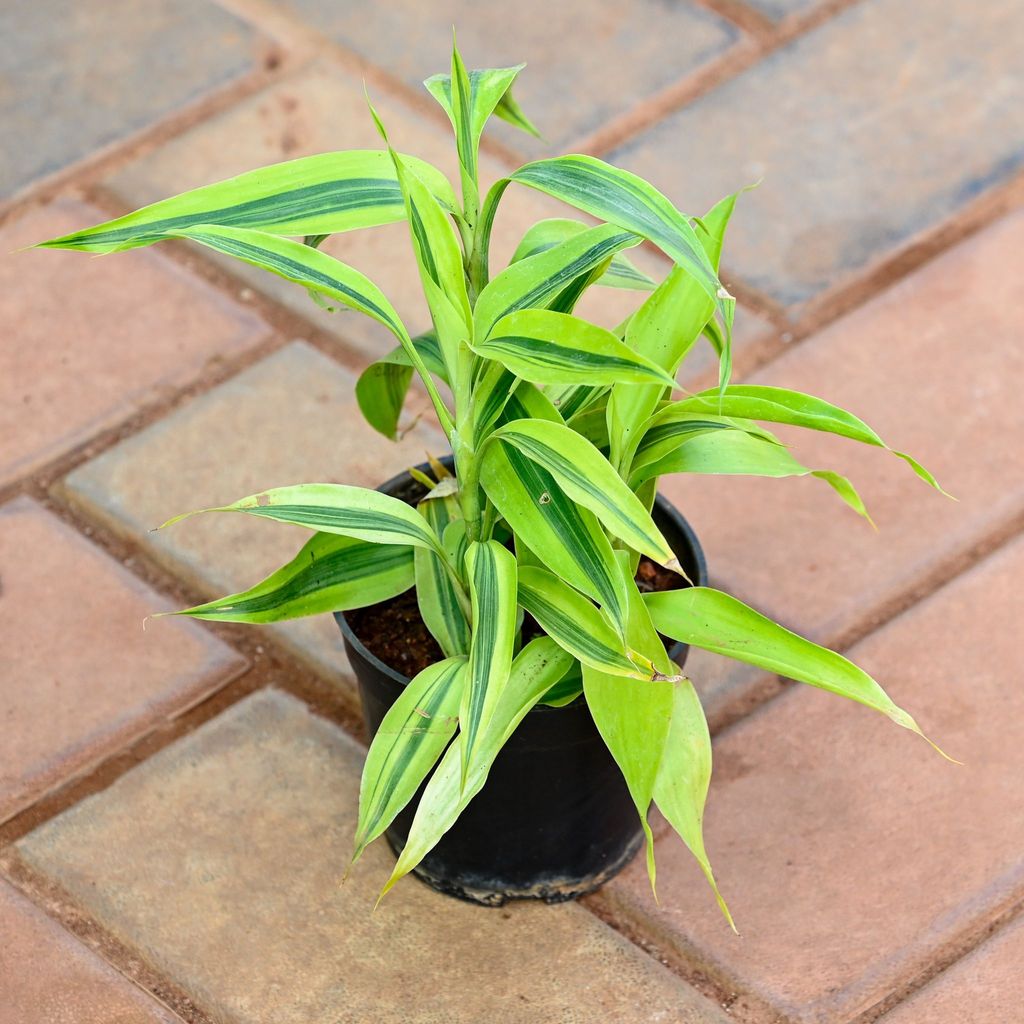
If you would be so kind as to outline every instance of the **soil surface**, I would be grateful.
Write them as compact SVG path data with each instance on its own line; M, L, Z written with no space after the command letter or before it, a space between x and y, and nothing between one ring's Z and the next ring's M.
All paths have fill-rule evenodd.
M428 666L443 659L443 653L424 623L419 611L414 587L399 596L371 606L346 612L345 616L352 629L367 649L389 667L411 678ZM641 593L678 589L688 584L678 575L642 556L635 579ZM538 624L527 614L523 624L523 642L544 634ZM662 637L667 649L673 642Z

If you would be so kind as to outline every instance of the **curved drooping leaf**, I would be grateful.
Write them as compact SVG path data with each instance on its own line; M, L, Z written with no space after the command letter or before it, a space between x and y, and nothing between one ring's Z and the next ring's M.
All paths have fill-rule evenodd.
M389 329L398 340L409 365L417 369L431 398L442 426L447 433L452 429L451 418L430 376L429 369L394 308L377 286L357 270L314 247L264 232L213 225L200 225L171 232L172 236L187 238L304 286L313 294L327 296L371 317ZM396 399L402 381L394 381L398 386L381 413L381 424L388 425L387 410ZM409 374L405 374L405 387L408 387Z
M607 330L568 314L542 309L525 309L506 316L495 325L486 340L474 342L474 349L480 356L497 361L523 379L539 384L571 384L606 385L618 382L647 383L656 382L662 387L674 387L674 381L652 362L637 354Z
M691 681L685 677L674 684L671 717L663 754L654 783L653 796L655 804L695 857L715 895L720 909L731 927L737 931L732 916L718 888L706 850L703 835L703 812L708 792L712 766L712 749L708 727L699 698Z
M470 646L470 631L468 619L458 592L444 561L434 550L420 547L415 550L415 578L417 602L423 622L437 641L446 657L468 655ZM462 528L464 539L464 524L458 519L459 513L458 503L454 496L425 499L419 503L418 509L430 526L435 535L450 541L455 533L446 534L446 530ZM452 558L449 550L450 564L461 565L463 560Z
M510 265L549 250L557 245L586 231L590 226L581 221L564 218L551 218L539 221L529 228L518 245L510 261ZM655 282L632 263L626 256L619 253L612 256L609 264L596 282L604 286L630 290L651 291L655 286Z
M168 232L170 236L186 238L286 279L300 284L377 320L401 340L409 338L398 314L379 288L363 274L339 260L315 248L293 240L262 231L207 224L202 224Z
M206 620L257 623L267 623L362 607L386 600L408 590L414 583L413 548L405 545L381 545L332 534L316 533L302 548L294 559L248 590L179 611L164 614L185 615Z
M520 564L518 572L518 602L558 644L580 661L609 673L640 679L650 679L651 672L634 664L627 654L621 638L591 601L550 572L540 567Z
M562 678L573 663L573 658L548 637L540 637L527 644L514 660L505 686L470 764L465 779L462 774L464 759L462 734L457 736L445 753L422 794L407 840L390 878L382 890L381 898L405 875L412 871L454 823L469 802L483 787L495 758L528 711Z
M384 717L371 743L363 770L360 789L359 812L352 861L356 861L368 844L381 835L413 797L455 733L458 721L458 709L467 679L467 658L455 657L428 666L409 682Z
M714 304L693 276L684 268L677 266L632 316L626 330L625 344L658 366L674 379L685 357L714 313ZM635 435L665 395L665 386L657 384L647 384L640 387L621 385L613 387L607 410L612 463L623 468L622 461L634 442Z
M239 512L362 540L376 544L399 544L423 546L440 551L440 541L416 510L399 499L375 490L340 484L308 484L272 489L240 499L232 504L185 513L168 520L160 528L165 528L192 516L207 512Z
M469 679L459 711L462 746L464 780L495 708L509 679L516 636L517 570L515 556L498 542L492 541L470 543L467 549L465 561L472 607L472 630L469 659Z
M606 224L585 231L545 251L510 265L487 284L480 294L474 309L475 335L478 342L485 340L493 328L502 318L520 310L544 308L576 279L596 268L622 250L640 244L640 235Z
M615 561L611 546L593 513L571 501L549 472L528 458L512 445L500 439L487 445L481 457L481 482L487 495L517 537L534 552L542 552L546 566L558 576L599 603L621 630L626 610L626 587Z
M569 155L534 162L521 167L510 176L512 180L544 192L600 219L647 238L660 248L676 263L686 268L702 285L708 296L717 301L720 287L715 270L687 217L682 214L654 187L637 176L594 157L583 155Z
M358 150L346 152L321 154L275 164L166 199L114 220L41 243L42 247L75 249L94 252L110 252L151 244L197 224L256 229L279 235L308 236L343 232L402 220L405 216L404 202L389 155L382 151ZM413 157L404 157L445 208L453 212L458 207L448 179L430 165Z
M494 431L489 443L494 444L499 440L510 444L552 475L569 499L589 509L612 535L661 564L676 567L678 562L671 548L647 510L600 452L592 444L569 426L523 418L506 424Z
M923 735L914 719L894 703L874 679L847 659L784 628L728 594L708 587L694 587L688 589L644 595L643 600L658 631L676 640L758 666L787 678L803 682L848 698L880 712L902 727Z
M625 452L634 470L639 470L643 467L673 454L681 443L699 434L720 430L739 430L772 444L781 446L781 442L770 432L751 421L709 412L692 412L681 402L662 403L658 411L647 420L633 436L636 446L634 450L627 448Z
M811 476L826 482L850 508L870 522L870 517L862 500L851 482L840 474L826 470L812 470L799 463L783 445L738 429L698 431L685 438L668 454L654 461L646 461L646 456L637 455L630 481L634 488L643 482L671 473L687 473L729 475L749 475L778 478L800 476Z
M908 464L917 475L931 486L942 491L934 476L908 454L890 448L871 427L854 415L817 397L787 389L762 385L730 385L719 395L718 391L706 391L678 402L680 409L693 412L712 411L729 416L785 424L833 434L887 450Z
M675 677L676 669L669 660L629 571L629 560L626 552L620 550L616 555L620 577L628 588L628 609L624 636L628 646L651 660L662 677L642 681L611 675L584 663L582 671L585 698L599 732L622 773L641 820L647 843L647 865L652 888L655 884L654 838L647 820L671 722L673 703L673 683L667 677Z
M397 439L399 422L412 378L412 361L404 346L400 345L381 359L369 365L358 378L355 389L358 405L366 421L377 431L392 440ZM411 342L430 373L447 382L447 375L435 333L431 331L412 338Z

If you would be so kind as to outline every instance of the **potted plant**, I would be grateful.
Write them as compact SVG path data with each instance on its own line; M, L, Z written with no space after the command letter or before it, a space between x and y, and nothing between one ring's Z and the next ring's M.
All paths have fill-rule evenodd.
M708 584L700 547L681 515L656 494L659 476L670 473L794 476L810 474L763 424L786 424L887 448L859 418L816 397L778 388L729 383L733 299L718 280L719 254L737 196L728 196L701 218L684 215L644 180L593 157L576 155L530 162L480 193L477 148L490 115L535 132L509 91L521 67L467 71L455 48L450 71L424 83L453 123L462 194L432 165L395 151L371 106L385 148L318 155L274 165L190 192L42 245L93 252L119 251L168 239L188 239L298 283L322 304L348 307L374 318L396 336L397 348L363 372L356 388L360 407L373 428L392 438L414 374L425 389L452 451L373 490L327 482L275 488L212 511L243 513L304 526L315 532L294 560L249 590L180 612L203 619L260 623L335 612L361 689L371 743L362 778L355 855L386 833L399 858L384 891L412 870L441 890L491 904L528 896L557 900L591 890L624 866L645 839L652 885L655 861L648 813L655 804L693 854L718 895L702 836L702 817L711 769L711 744L697 693L680 668L691 644L857 700L917 733L916 722L854 664L780 626ZM434 329L413 338L381 290L359 272L318 249L329 234L406 220ZM597 220L545 219L528 230L509 265L493 273L488 260L492 223L511 184L539 189ZM620 325L597 326L572 313L583 291L599 284L637 289L637 310ZM712 344L721 364L719 386L673 398L682 361L696 344ZM650 282L623 254L646 240L668 255L674 266L661 283ZM812 471L860 515L868 515L851 482L829 471ZM939 485L913 458L895 451L927 484Z

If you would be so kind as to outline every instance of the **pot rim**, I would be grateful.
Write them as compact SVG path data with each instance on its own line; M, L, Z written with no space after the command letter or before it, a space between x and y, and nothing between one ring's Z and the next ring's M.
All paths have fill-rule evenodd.
M692 554L697 567L696 579L692 582L697 586L706 586L708 582L708 573L705 555L693 528L682 514L666 497L659 493L655 496L655 504L659 511L668 518L683 536ZM356 652L379 672L403 686L407 685L411 679L388 665L366 648L349 624L344 611L334 612L334 617L346 641ZM380 492L389 493L412 478L406 469L387 480L375 489ZM450 454L438 460L448 468L453 468L454 458ZM430 464L425 462L413 467L424 472L430 472ZM562 709L537 705L533 710L557 711ZM670 658L674 650L685 645L677 643L669 650Z

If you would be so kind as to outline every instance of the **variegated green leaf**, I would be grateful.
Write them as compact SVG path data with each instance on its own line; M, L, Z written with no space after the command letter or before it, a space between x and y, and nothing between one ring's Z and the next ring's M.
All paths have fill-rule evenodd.
M588 230L589 226L581 221L563 218L552 218L537 222L527 230L515 251L510 263L514 263L549 250L559 244ZM604 286L630 290L651 291L656 283L647 275L641 271L623 254L615 254L597 282Z
M43 247L75 249L96 252L109 252L150 244L201 223L255 229L279 235L308 236L341 232L403 220L405 208L391 160L386 152L363 150L310 156L265 167L155 203L128 215L42 243ZM450 184L438 170L414 157L404 157L446 210L458 208Z
M677 559L649 513L603 455L587 440L569 426L523 418L501 426L491 437L490 445L500 440L513 446L550 474L569 498L593 512L611 535L663 565L678 568Z
M640 483L671 473L689 473L723 475L749 475L778 478L800 476L811 476L824 481L856 512L870 522L870 518L862 500L850 481L839 474L826 470L811 470L797 461L786 447L742 430L726 429L700 431L683 438L670 453L655 461L646 462L640 457L635 461L631 484L634 488Z
M526 164L510 176L512 180L544 192L600 219L647 238L700 281L707 295L717 301L720 287L715 270L687 217L682 214L654 187L639 177L591 156L569 155Z
M689 679L683 678L674 684L671 717L663 754L654 784L653 795L655 804L695 857L715 895L720 909L731 927L736 930L732 916L718 888L706 850L703 835L703 815L712 771L712 747L706 719L694 686Z
M453 47L452 73L448 75L439 74L427 79L423 84L445 111L453 125L464 182L476 180L479 144L485 126L491 115L495 114L526 131L536 135L536 131L511 97L511 86L524 65L495 69L466 70L456 47ZM453 80L457 86L453 92Z
M518 599L520 604L557 643L580 661L609 673L649 680L651 673L635 664L628 656L621 638L591 601L547 570L539 567L520 564L518 572Z
M642 823L647 841L647 864L652 888L655 883L654 840L648 821L648 815L669 732L674 698L673 683L667 677L675 677L675 668L669 660L629 572L629 560L626 552L620 550L617 554L620 576L628 586L628 614L625 633L626 642L634 650L641 652L653 662L661 678L641 681L607 673L585 664L583 668L584 695L597 728L622 772Z
M751 664L791 679L809 684L855 701L880 712L902 727L923 735L914 719L894 703L874 679L847 659L784 628L728 594L708 587L694 587L681 590L648 594L643 599L657 630L673 639Z
M447 213L411 166L388 143L388 148L406 206L406 216L425 294L450 380L455 381L459 347L470 339L472 317L460 244ZM385 129L377 113L371 106L371 113L384 140L388 141Z
M167 521L161 528L165 528L200 512L239 512L362 540L377 544L405 544L440 549L440 541L416 510L399 499L370 489L338 484L308 484L272 489L243 498L231 504L182 514Z
M464 780L495 708L509 679L516 634L517 580L516 560L510 551L493 541L471 543L466 552L465 562L472 605L472 631L469 661L469 680L460 709Z
M646 358L635 353L609 331L568 314L542 309L525 309L506 316L497 323L486 341L476 341L474 348L479 355L499 362L523 379L539 384L571 384L606 385L618 382L645 383L657 382L662 388L675 386L673 379Z
M316 533L302 548L293 560L248 590L173 613L207 620L258 623L267 623L368 606L403 593L414 584L413 548L403 545L382 545L331 534Z
M365 419L376 431L393 440L397 439L398 425L412 378L412 362L406 349L401 345L386 356L367 367L357 381L355 390L358 404ZM431 331L410 339L430 373L446 381L446 372L435 333Z
M468 803L483 787L496 756L530 709L562 678L574 660L548 637L540 637L528 643L513 661L507 682L471 763L466 778L462 774L464 738L460 733L448 748L422 794L408 837L390 878L382 890L382 897L404 876L413 870L455 822Z
M424 623L437 641L446 657L469 654L470 632L466 612L463 605L464 597L456 588L445 562L433 549L417 548L415 552L415 577L418 606ZM464 524L458 519L459 511L455 496L421 500L418 508L436 536L452 541L455 530L461 529L464 539ZM462 559L453 559L449 549L449 564L462 565ZM446 533L449 528L454 532Z
M408 683L386 714L371 743L364 766L360 789L359 814L352 862L359 857L368 844L381 835L413 797L455 733L458 721L458 709L467 680L467 660L462 656L436 663L423 670Z
M626 450L635 472L673 454L681 444L697 435L718 430L739 430L770 443L782 445L778 438L752 421L719 415L713 412L689 412L684 402L662 403L658 411L645 422L634 436L639 438L635 451Z
M890 448L873 429L856 416L817 397L782 388L759 385L731 385L720 395L717 390L707 391L678 402L681 410L697 413L711 411L730 416L776 423L781 423L833 434L887 450L907 463L918 476L934 488L942 490L934 476L909 455Z
M486 339L492 328L504 317L519 310L545 308L573 281L597 267L622 250L637 245L641 240L638 235L610 225L602 225L583 232L545 251L514 263L499 274L481 291L474 310L475 334L478 341Z
M626 587L617 568L610 543L593 513L572 501L559 486L550 473L506 441L496 440L485 448L481 461L481 481L487 495L517 537L534 552L542 552L545 565L562 579L598 602L607 612L615 625L624 623L626 608Z
M330 297L373 318L389 329L398 340L409 364L417 369L431 398L441 424L448 434L452 428L451 418L441 397L432 381L426 364L394 308L376 285L355 269L311 246L264 232L211 225L200 225L171 233L192 240L306 287L311 293ZM398 388L389 396L389 402L396 401ZM380 421L387 426L387 418Z
M409 337L396 311L378 287L360 272L324 252L299 242L262 231L205 224L167 232L171 236L188 238L224 254L302 285L367 315L384 325L401 341Z

